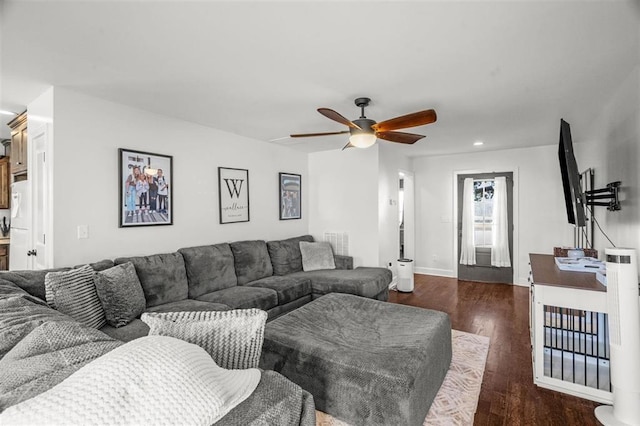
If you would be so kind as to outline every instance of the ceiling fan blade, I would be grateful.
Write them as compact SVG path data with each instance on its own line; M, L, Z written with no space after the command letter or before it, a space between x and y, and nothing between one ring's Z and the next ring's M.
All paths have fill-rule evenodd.
M426 136L421 135L403 132L389 131L384 132L376 132L376 136L381 139L387 140L387 141L400 143L407 144L412 144Z
M349 133L348 129L347 131L333 132L316 133L302 134L291 134L290 137L294 138L305 137L326 136L331 135L335 135L340 134Z
M350 141L340 150L343 151L348 148L352 148L355 146L353 145L352 145Z
M386 120L373 125L373 129L378 132L383 132L400 129L419 126L434 123L437 119L436 110L430 109Z
M360 129L360 127L343 116L335 111L327 108L318 108L318 112L328 118L352 128Z

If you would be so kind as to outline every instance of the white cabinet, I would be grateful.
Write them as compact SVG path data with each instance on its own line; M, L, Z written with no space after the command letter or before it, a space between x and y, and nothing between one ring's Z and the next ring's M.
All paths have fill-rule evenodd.
M531 268L530 319L534 383L539 386L603 403L612 403L612 398L609 373L610 369L607 314L606 288L596 280L595 274L584 272L568 272L559 270L555 264L553 256L547 255L530 254Z

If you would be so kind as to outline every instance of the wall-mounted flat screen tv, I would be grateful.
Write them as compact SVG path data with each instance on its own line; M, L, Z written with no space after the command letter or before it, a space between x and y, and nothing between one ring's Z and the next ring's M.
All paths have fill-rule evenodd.
M559 146L558 152L560 168L562 176L563 189L568 220L569 223L579 227L585 226L585 199L581 188L580 179L580 175L574 154L570 126L567 122L561 119Z

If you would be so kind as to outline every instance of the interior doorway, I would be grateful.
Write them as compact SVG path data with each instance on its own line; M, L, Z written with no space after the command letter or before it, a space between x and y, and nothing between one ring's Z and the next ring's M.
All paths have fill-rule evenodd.
M457 207L458 241L457 261L458 269L458 279L484 282L513 283L513 189L513 172L494 172L490 173L457 174L458 209ZM506 181L508 244L510 267L498 267L492 266L491 258L492 252L492 238L494 230L492 220L492 203L495 180L498 177L505 177ZM460 264L463 244L463 216L464 180L470 177L473 181L474 200L473 207L474 224L473 228L475 252L475 265Z
M414 198L414 176L411 172L400 170L398 174L398 213L399 223L398 227L399 237L398 258L410 259L414 259L415 241L415 221Z

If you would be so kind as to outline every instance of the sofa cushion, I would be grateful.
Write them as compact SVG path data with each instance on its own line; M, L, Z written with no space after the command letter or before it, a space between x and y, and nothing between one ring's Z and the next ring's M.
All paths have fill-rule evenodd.
M253 241L243 241L231 243L230 246L234 256L235 270L239 285L247 284L246 283L273 275L273 269L267 248L266 242L261 240L255 240Z
M257 309L243 309L217 312L182 312L160 313L144 313L140 319L150 326L149 334L173 337L195 344L206 350L220 368L237 369L257 368L261 355L267 312Z
M55 268L57 269L37 270L0 271L0 278L12 282L30 294L35 296L43 300L46 300L44 280L48 272L52 272L65 271L71 268Z
M99 328L106 324L105 314L97 294L94 282L94 270L88 265L80 268L57 272L49 272L45 277L45 291L47 303L53 308L68 315L77 320L90 327Z
M115 339L123 342L127 342L148 335L149 331L148 325L139 319L133 319L131 322L124 326L116 328L109 325L108 324L101 328L100 331Z
M249 397L216 423L216 426L262 425L285 425L316 426L316 414L313 396L280 374L274 371L264 370L262 374L261 380L257 388Z
M300 241L311 242L315 241L311 235L303 235L305 236L296 237L283 240L279 240L267 242L267 246L273 269L274 275L287 275L294 272L302 271L302 258L300 248Z
M115 266L114 261L110 259L105 259L100 261L88 264L92 267L93 271L102 271L110 268L114 266ZM79 268L83 266L84 266L84 264L82 265L77 265L73 267L75 268Z
M26 300L30 300L34 303L43 305L44 306L48 306L45 301L35 296L30 294L12 282L0 278L0 300L7 298L12 297L18 296Z
M216 303L205 301L190 299L186 299L180 301L167 303L167 304L160 305L146 309L146 312L169 312L192 311L218 311L231 310L230 306L220 303Z
M134 264L136 271L144 292L147 307L151 307L171 302L187 299L188 295L188 283L184 260L181 254L177 253L158 254L149 256L115 258L115 265L131 262Z
M186 299L181 301L173 302L153 307L147 309L146 312L172 312L195 311L221 311L230 310L232 307L218 303L214 303L190 299ZM99 330L114 338L126 342L145 336L149 334L149 326L139 319L135 319L124 327L116 328L107 325Z
M39 298L44 301L46 299L44 282L46 274L49 272L54 272L65 271L72 268L65 267L61 268L55 268L43 270L26 270L4 271L0 271L0 278L12 282L30 294ZM96 271L106 269L114 265L113 261L107 259L89 264ZM79 264L76 268L84 266Z
M322 295L334 292L339 293L347 293L372 298L376 298L381 292L388 291L388 287L392 279L392 275L391 271L385 268L375 267L359 267L352 270L322 270L307 272L300 272L290 275L291 278L306 278L311 280L312 290L314 295Z
M336 269L333 252L330 243L326 242L306 242L302 241L300 244L300 249L302 257L303 270L306 271Z
M48 390L91 361L114 349L122 344L103 333L74 321L64 321L60 322L46 322L36 328L9 351L0 361L0 412L8 407L26 400Z
M237 286L217 291L200 296L198 300L202 301L225 304L234 309L239 309L258 308L266 311L278 305L278 297L276 291L271 289L265 288L245 286Z
M293 277L271 276L247 284L246 286L255 287L267 288L275 290L278 296L278 305L283 305L290 302L312 293L311 282L309 279L302 277Z
M353 257L349 256L339 255L335 255L334 253L334 260L336 268L336 269L340 269L347 270L353 269Z
M182 248L177 251L183 255L188 279L188 294L189 298L194 298L213 291L231 287L237 285L237 281L234 262L234 257L229 244L224 243L220 244L186 248Z
M141 315L144 311L146 304L144 293L134 267L132 263L128 262L102 271L96 272L94 276L96 290L104 311L107 323L112 326L117 328L125 325Z

